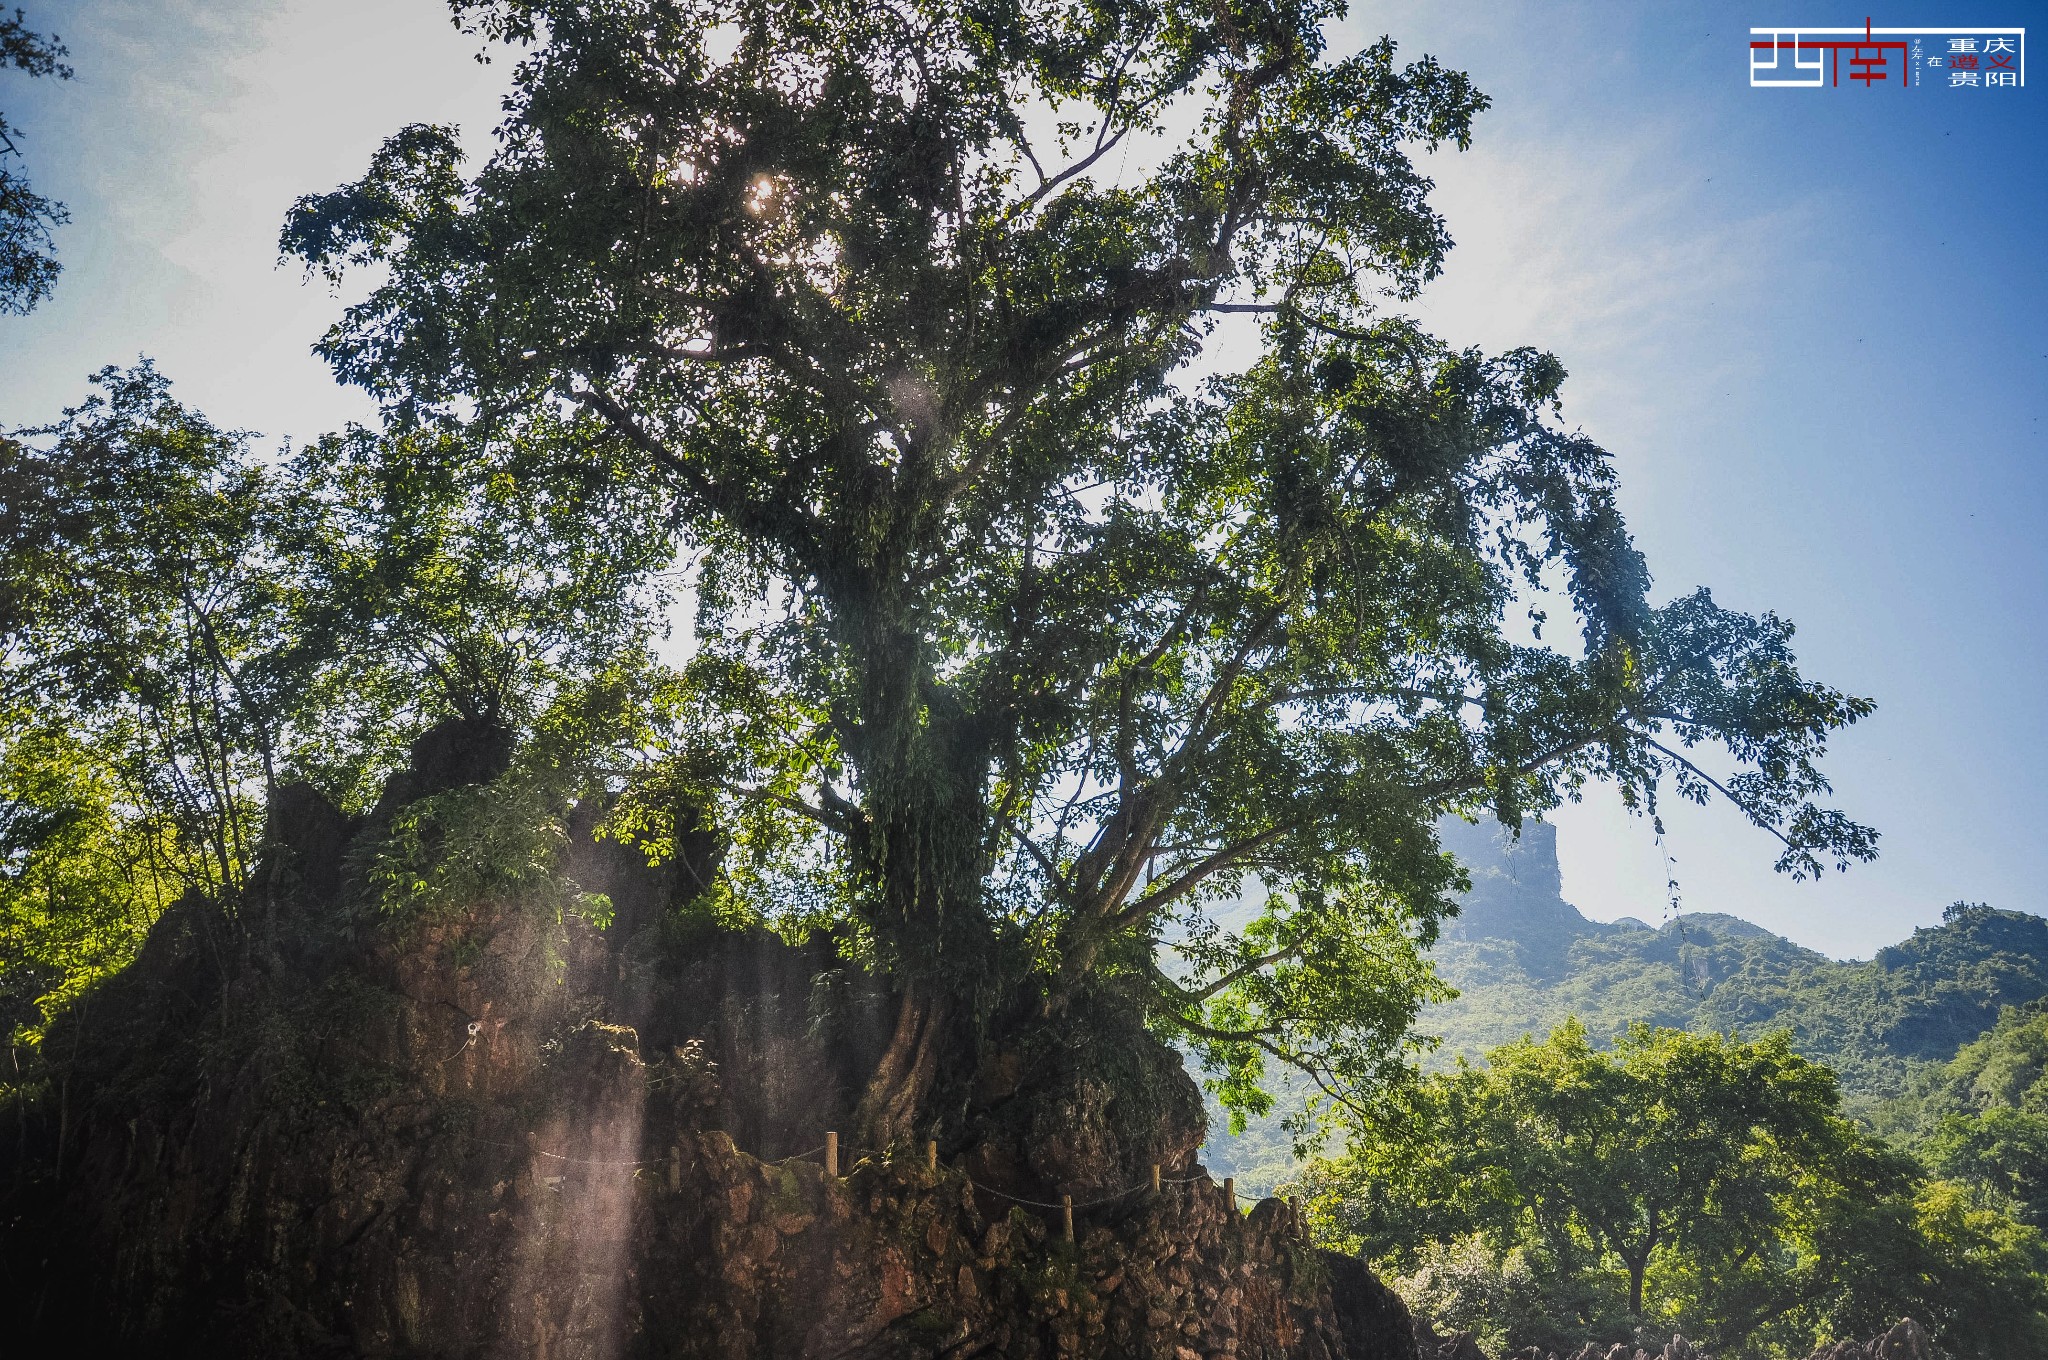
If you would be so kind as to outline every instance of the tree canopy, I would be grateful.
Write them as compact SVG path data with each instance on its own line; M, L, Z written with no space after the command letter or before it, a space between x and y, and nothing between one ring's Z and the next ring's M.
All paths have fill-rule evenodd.
M1883 1123L1916 1145L1921 1154L1940 1171L1989 1195L2028 1224L2048 1226L2048 1013L2039 1000L2005 1010L1994 1027L1966 1046L1947 1064L1921 1071L1906 1093L1880 1112Z
M1407 1137L1362 1141L1308 1176L1325 1230L1375 1256L1441 1317L1495 1333L1502 1344L1566 1348L1645 1325L1705 1340L1717 1355L1798 1354L1832 1337L1870 1332L1907 1313L1932 1325L1941 1344L1960 1356L2039 1354L2048 1343L2040 1236L1958 1182L1930 1180L1914 1161L1842 1117L1833 1072L1792 1052L1782 1033L1751 1041L1636 1025L1603 1052L1572 1022L1540 1042L1526 1038L1424 1082Z
M14 1023L34 1034L45 1015L130 958L143 932L173 901L192 892L230 912L271 903L276 885L255 881L268 809L286 784L306 782L349 812L367 812L414 737L440 719L537 730L599 694L645 693L644 652L663 590L660 519L620 481L587 493L560 481L550 497L516 494L497 450L487 467L443 434L390 438L354 429L272 456L176 400L165 377L146 364L98 373L95 393L54 424L0 443L0 844L0 990ZM610 755L633 731L616 720L606 738L582 737L578 758ZM520 444L521 457L550 457L542 430Z
M1416 957L1459 879L1431 829L1445 813L1521 820L1604 778L1651 816L1665 787L1702 800L1717 788L1783 842L1779 867L1798 876L1873 854L1875 834L1821 804L1824 739L1871 705L1800 676L1784 620L1725 611L1701 590L1658 605L1616 505L1611 459L1558 418L1562 365L1530 349L1492 356L1433 340L1397 312L1441 268L1450 240L1413 153L1467 143L1485 100L1463 75L1381 41L1350 55L1327 50L1336 3L996 5L457 1L459 17L519 56L496 153L466 170L453 129L414 125L387 140L360 181L295 205L281 246L331 280L370 263L387 271L320 344L338 375L376 395L413 460L547 439L559 458L506 462L526 496L558 480L627 486L664 504L695 576L695 653L664 741L673 785L719 816L733 839L772 837L785 866L758 911L824 910L893 982L902 1009L864 1113L877 1138L915 1123L939 1065L1015 1020L1111 991L1205 1054L1241 1105L1269 1056L1303 1065L1346 1099L1392 1073L1424 979ZM1248 929L1219 932L1203 904L1250 890L1268 897Z

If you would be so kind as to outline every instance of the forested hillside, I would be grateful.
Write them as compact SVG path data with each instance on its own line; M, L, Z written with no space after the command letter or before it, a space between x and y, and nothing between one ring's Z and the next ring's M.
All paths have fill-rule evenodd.
M1517 845L1485 826L1446 828L1446 841L1468 866L1474 883L1461 916L1448 923L1433 955L1441 974L1461 995L1424 1013L1423 1029L1443 1036L1438 1062L1469 1056L1527 1033L1542 1035L1575 1014L1594 1036L1609 1036L1633 1022L1752 1035L1783 1027L1799 1051L1835 1066L1853 1103L1897 1095L1916 1064L1946 1061L1997 1021L2001 1008L2048 995L2048 918L1962 903L1949 909L1941 925L1920 930L1867 961L1837 962L1728 914L1686 912L1654 928L1636 921L1591 922L1561 898L1554 826L1530 825Z
M1730 914L1685 912L1655 927L1629 917L1611 924L1589 920L1562 897L1554 825L1530 823L1518 841L1489 824L1445 823L1439 835L1467 867L1473 884L1431 955L1441 976L1459 995L1425 1009L1417 1028L1442 1040L1424 1065L1441 1070L1527 1035L1541 1038L1574 1017L1602 1044L1634 1023L1755 1036L1783 1029L1798 1052L1831 1065L1841 1077L1846 1109L1890 1127L1917 1121L1943 1065L1999 1022L2002 1009L2048 997L2048 918L1964 903L1949 908L1943 921L1863 961L1836 961ZM1282 1076L1276 1113L1233 1137L1212 1097L1208 1163L1262 1189L1293 1173L1292 1141L1282 1122L1302 1093Z
M2038 1227L2048 1223L2048 999L2008 1010L1988 1033L1965 1047L1950 1063L1917 1072L1904 1095L1879 1108L1876 1121L1881 1130L1916 1148L1925 1160L1944 1175L1973 1185L2005 1205L2022 1221Z
M1309 1084L1287 1080L1273 1114L1231 1136L1213 1098L1204 1163L1258 1192L1284 1185L1308 1205L1324 1236L1362 1252L1412 1307L1480 1344L1478 1353L1572 1353L1647 1316L1730 1357L1805 1355L1818 1335L1864 1330L1906 1314L1932 1323L1945 1353L2007 1357L2048 1355L2040 1236L2048 1202L2048 919L1966 903L1867 961L1834 961L1730 914L1683 914L1660 925L1591 922L1562 898L1554 827L1530 824L1519 842L1487 826L1443 825L1438 831L1473 880L1432 954L1457 996L1427 1008L1417 1027L1443 1037L1407 1113L1370 1140L1295 1142ZM1717 1207L1660 1241L1652 1203Z

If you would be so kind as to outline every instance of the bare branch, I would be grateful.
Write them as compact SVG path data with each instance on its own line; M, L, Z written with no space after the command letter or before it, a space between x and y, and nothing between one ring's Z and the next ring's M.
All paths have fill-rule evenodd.
M771 790L722 781L719 786L735 796L770 803L803 816L830 830L846 835L850 830L847 820L842 816L789 795Z
M1197 888L1204 881L1225 869L1240 862L1298 829L1296 824L1282 823L1206 857L1177 876L1163 887L1150 888L1114 919L1119 928L1134 924Z
M1044 179L1034 191L1020 200L1010 211L1014 214L1020 213L1040 201L1060 185L1083 173L1096 163L1120 142L1129 129L1127 125L1118 129L1115 134L1104 141L1098 136L1097 146L1087 155L1050 178ZM1038 168L1034 157L1033 168Z
M1676 762L1719 793L1746 816L1754 825L1769 832L1789 849L1799 849L1779 828L1776 823L1760 813L1750 804L1685 756L1653 739L1644 737L1645 744Z

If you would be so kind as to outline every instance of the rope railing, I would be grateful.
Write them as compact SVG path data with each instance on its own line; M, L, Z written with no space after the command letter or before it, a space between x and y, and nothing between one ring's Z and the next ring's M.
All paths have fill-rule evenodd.
M1153 1164L1149 1179L1077 1204L1070 1195L1063 1195L1059 1202L1035 1199L981 1183L961 1169L955 1169L963 1182L975 1191L1022 1206L1062 1212L1066 1240L1073 1240L1073 1214L1111 1204L1143 1191L1160 1192L1163 1187L1201 1184L1216 1186L1214 1178L1204 1175L1165 1178L1160 1164ZM827 1132L827 1142L823 1147L782 1159L778 1164L823 1153L827 1175L838 1176L841 1147L837 1132ZM1266 1197L1240 1194L1235 1190L1235 1177L1225 1177L1220 1187L1234 1204L1258 1204ZM936 1141L926 1143L926 1170L935 1175L939 1169ZM889 1156L888 1150L866 1149L867 1155ZM1292 1202L1283 1200L1291 1213L1296 1211Z
M1120 1200L1146 1187L1142 1184L1077 1204L1072 1203L1070 1195L1058 1203L1034 1200L979 1183L964 1173L960 1174L963 1181L975 1190L1025 1206L1057 1210L1068 1210L1079 1211L1094 1208Z
M825 1153L828 1149L827 1145L820 1145L819 1147L802 1152L791 1154L772 1163L778 1166L786 1165L790 1162Z
M975 1191L1023 1206L1061 1212L1066 1241L1074 1241L1073 1214L1118 1202L1144 1190L1159 1193L1163 1187L1201 1184L1216 1186L1215 1180L1207 1175L1163 1177L1161 1164L1153 1164L1149 1179L1077 1204L1070 1195L1063 1195L1059 1202L1037 1200L979 1182L962 1170L956 1170L962 1181ZM540 1148L492 1141L458 1134L473 1143L527 1154L570 1165L640 1169L662 1166L666 1159L636 1160L577 1157ZM769 1164L778 1166L822 1155L827 1176L839 1177L840 1144L837 1132L827 1132L827 1141L818 1147L790 1154ZM1233 1203L1260 1203L1261 1197L1238 1194L1234 1177L1225 1177L1220 1187ZM926 1144L926 1170L934 1175L940 1171L936 1141ZM887 1150L867 1149L869 1155L889 1156ZM1293 1213L1292 1201L1283 1201Z

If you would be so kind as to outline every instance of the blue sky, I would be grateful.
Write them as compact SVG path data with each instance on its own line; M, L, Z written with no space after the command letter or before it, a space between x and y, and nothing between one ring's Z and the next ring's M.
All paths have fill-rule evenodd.
M1725 807L1674 812L1667 841L1688 910L1732 911L1836 956L1868 955L1960 898L2048 910L2048 860L2037 825L2048 782L2048 703L2042 688L2048 395L2048 66L2029 90L1751 89L1745 59L1750 26L1860 24L1868 11L1761 0L1732 5L1421 0L1360 7L1338 45L1386 34L1470 72L1494 100L1471 151L1432 162L1458 251L1416 311L1453 342L1554 349L1571 371L1566 416L1617 453L1632 525L1666 596L1706 583L1728 606L1777 610L1798 622L1801 658L1817 676L1878 699L1879 714L1841 740L1830 766L1844 807L1883 830L1882 859L1814 887L1773 876L1771 843ZM26 132L27 171L76 218L59 242L67 268L56 298L30 319L0 318L0 425L41 421L81 395L88 370L151 353L189 399L223 422L299 439L368 413L306 351L338 304L274 262L276 229L292 197L355 176L382 135L408 121L453 121L484 146L504 68L480 66L435 1L39 0L30 23L63 34L79 78L62 87L0 75L0 104ZM1663 915L1664 861L1647 828L1600 792L1558 816L1566 895L1595 917ZM1874 16L1878 26L2027 24L2025 3L1923 3Z

